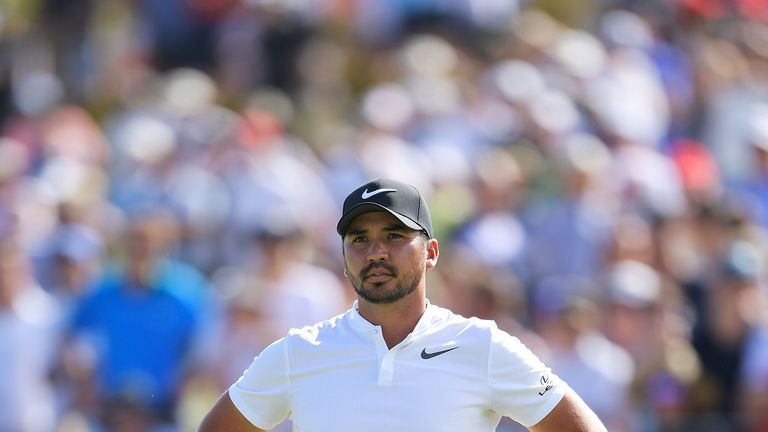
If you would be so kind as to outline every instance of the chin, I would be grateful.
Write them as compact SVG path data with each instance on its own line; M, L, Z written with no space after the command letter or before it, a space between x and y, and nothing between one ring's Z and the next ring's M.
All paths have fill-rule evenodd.
M366 301L373 304L389 304L394 303L414 292L416 287L415 285L405 289L399 286L389 290L384 287L385 283L377 283L362 289L356 289L357 294Z

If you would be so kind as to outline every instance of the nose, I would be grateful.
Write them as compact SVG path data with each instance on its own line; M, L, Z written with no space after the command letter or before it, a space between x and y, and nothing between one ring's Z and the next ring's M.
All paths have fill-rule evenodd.
M382 241L376 240L371 242L370 248L368 254L368 260L371 262L382 261L388 259L388 251L386 247Z

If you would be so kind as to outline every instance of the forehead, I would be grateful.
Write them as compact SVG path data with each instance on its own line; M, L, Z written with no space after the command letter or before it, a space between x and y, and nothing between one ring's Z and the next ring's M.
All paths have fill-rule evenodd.
M387 212L381 211L370 211L362 214L353 219L348 228L347 232L373 229L374 228L390 228L395 227L410 230L396 218Z

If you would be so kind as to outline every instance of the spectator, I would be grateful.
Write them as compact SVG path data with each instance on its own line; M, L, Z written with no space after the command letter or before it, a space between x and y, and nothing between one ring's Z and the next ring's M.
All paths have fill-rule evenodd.
M98 283L96 288L78 303L72 321L71 334L85 338L93 347L97 356L93 371L95 390L98 396L96 412L102 422L109 427L132 417L131 413L139 415L137 421L146 421L152 425L173 424L176 404L193 359L192 355L200 324L210 318L206 280L192 268L168 258L169 251L174 242L176 223L168 214L155 210L145 214L137 215L131 221L123 239L126 245L125 260L120 267L108 271Z
M741 241L731 244L707 287L703 313L693 333L693 344L702 360L704 374L696 400L696 408L720 413L722 425L733 430L749 430L748 418L738 411L741 393L759 393L765 391L765 383L751 382L754 377L750 373L762 374L755 367L768 361L765 350L757 347L764 339L765 325L760 296L762 269L765 258L752 244Z
M69 312L74 305L89 289L100 272L104 250L104 241L97 232L83 221L83 210L70 203L60 203L58 210L58 224L43 242L37 253L36 262L37 273L44 289L56 297L59 303Z
M593 299L596 289L588 279L551 276L542 280L537 286L534 296L535 313L534 328L548 344L554 372L567 378L611 431L630 431L631 420L630 386L635 370L634 362L626 350L608 339L599 328L600 316L598 305Z
M11 236L1 236L0 241L0 358L4 359L0 377L0 403L4 407L0 412L0 430L26 432L51 432L56 430L57 406L52 376L61 323L60 309L54 298L42 290L33 278L30 260Z
M687 421L686 412L689 393L699 378L700 365L696 353L686 338L687 334L681 332L676 320L680 315L678 299L663 276L647 264L627 259L616 262L609 268L605 283L610 304L606 312L605 328L609 337L628 352L633 359L636 369L632 382L631 397L636 408L631 420L633 430L654 430L665 431L684 430Z
M242 265L246 268L245 273L252 274L254 286L248 290L261 288L261 311L271 323L271 327L281 333L291 328L302 328L322 316L333 316L342 312L348 301L342 284L336 275L329 270L313 263L312 259L309 238L302 232L301 228L286 217L269 219L252 238L253 255Z

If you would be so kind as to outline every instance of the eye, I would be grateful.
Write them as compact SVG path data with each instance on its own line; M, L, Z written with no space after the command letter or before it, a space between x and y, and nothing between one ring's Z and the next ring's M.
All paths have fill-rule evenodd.
M388 234L388 239L399 239L405 237L401 234L396 232L392 232Z
M356 244L365 243L363 242L367 241L367 237L363 235L354 235L350 241L351 243Z

